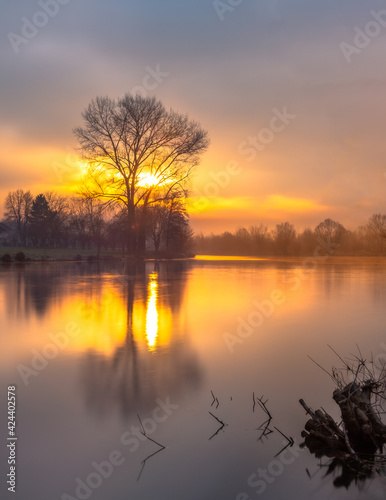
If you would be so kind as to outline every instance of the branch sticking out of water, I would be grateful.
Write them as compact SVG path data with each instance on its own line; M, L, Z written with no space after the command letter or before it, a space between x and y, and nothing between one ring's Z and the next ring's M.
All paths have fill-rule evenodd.
M166 449L166 447L148 436L145 430L140 417L138 413L137 415L142 429L141 434L144 436L150 441L159 446L159 449L151 454L147 457L141 462L142 466L139 474L137 478L137 483L140 479L147 461L158 453Z
M268 418L259 426L258 430L261 430L262 432L259 437L257 441L262 441L264 437L266 437L272 433L274 432L269 428L269 426L272 420L272 416L266 405L268 401L268 399L267 398L264 402L264 396L260 397L262 398L256 398L257 401L259 405L267 416Z
M212 390L211 391L211 395L212 393L213 400L211 404L212 407L215 403L217 403L216 406L216 410L219 406L219 401L217 397L216 398Z
M227 424L226 424L217 417L212 413L209 411L208 413L220 424L221 424L217 431L208 439L210 440L218 434Z
M271 413L269 411L266 405L266 404L268 401L268 399L264 400L266 401L263 400L264 396L260 397L262 398L257 398L257 400L260 406L270 419L272 419Z
M279 455L286 449L289 447L291 447L294 445L294 441L292 437L288 437L281 431L275 426L274 425L274 429L282 435L288 442L275 456L274 458L275 458Z
M165 449L166 447L148 436L146 433L141 420L139 414L137 414L142 430L142 432L141 432L147 439L151 441L157 445L162 449Z

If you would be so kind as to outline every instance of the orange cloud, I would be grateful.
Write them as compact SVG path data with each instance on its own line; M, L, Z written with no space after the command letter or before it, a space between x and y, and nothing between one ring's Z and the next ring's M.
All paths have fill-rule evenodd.
M256 216L265 216L269 215L270 218L284 218L288 215L315 212L322 212L329 207L320 204L313 200L279 195L271 195L264 198L242 197L203 197L189 198L188 203L188 210L192 213L199 217L209 217L218 216L220 212L227 218L239 218L243 213Z

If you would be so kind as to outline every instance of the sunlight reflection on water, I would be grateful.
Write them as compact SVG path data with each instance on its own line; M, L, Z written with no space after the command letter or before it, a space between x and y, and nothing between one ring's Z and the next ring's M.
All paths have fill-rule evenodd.
M247 478L261 467L267 467L282 447L282 436L271 433L265 442L258 442L259 428L266 417L259 408L252 409L252 392L260 398L264 393L276 427L299 442L306 417L297 401L303 397L311 407L322 406L337 417L331 397L333 388L325 374L309 361L308 354L328 369L336 361L326 346L330 343L342 356L354 351L358 342L364 352L377 354L384 341L386 286L386 266L382 259L332 259L307 274L298 290L284 280L287 271L297 273L302 267L302 259L248 259L204 257L196 260L131 265L115 264L43 264L0 267L1 370L3 386L17 384L20 402L19 427L24 449L19 457L21 498L30 498L29 491L36 492L36 498L60 498L64 492L74 494L75 478L88 475L92 461L101 462L115 448L125 455L126 465L114 472L114 477L93 493L92 500L125 500L169 499L171 495L182 500L213 499L235 499L241 491L252 500L258 497ZM351 488L348 492L333 488L330 478L325 478L315 459L304 451L267 489L262 498L302 500L333 498L344 500L356 498L359 491ZM151 417L159 399L168 399L179 408L166 421L157 423L153 437L168 448L147 461L139 483L137 479L143 460L158 449L141 437L138 451L132 453L120 443L120 435L138 427L137 412L144 420ZM281 290L287 299L230 353L223 339L224 332L235 334L257 305L265 302L277 288ZM52 334L64 343L42 369L46 346L53 343ZM378 481L366 485L365 498L383 498ZM16 368L21 364L34 370L25 386ZM75 324L79 333L66 340L63 336L69 324ZM211 439L219 426L209 411L227 425ZM212 405L212 390L220 404Z

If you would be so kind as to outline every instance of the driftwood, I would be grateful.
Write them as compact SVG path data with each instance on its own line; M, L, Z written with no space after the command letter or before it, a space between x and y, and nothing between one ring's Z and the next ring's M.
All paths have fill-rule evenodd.
M358 455L367 454L373 454L378 451L382 453L384 444L386 443L386 427L382 422L371 401L372 392L374 388L372 384L360 385L354 382L345 387L342 391L338 389L334 391L333 398L339 406L341 410L342 419L347 432L348 438L351 445Z
M379 472L386 465L386 457L383 453L383 449L386 442L386 427L381 418L382 409L380 403L384 400L385 384L384 371L381 377L368 376L369 372L364 361L361 360L355 371L351 365L349 371L355 374L354 381L343 385L344 378L338 375L338 371L334 368L332 377L336 380L338 387L333 394L333 398L340 408L342 421L339 425L323 409L314 411L301 399L299 402L311 418L306 423L302 435L305 442L301 445L306 447L318 458L327 457L331 459L327 473L331 472L340 466L342 475L334 480L334 485L348 487L352 481L362 480ZM365 374L368 378L361 378L359 374Z

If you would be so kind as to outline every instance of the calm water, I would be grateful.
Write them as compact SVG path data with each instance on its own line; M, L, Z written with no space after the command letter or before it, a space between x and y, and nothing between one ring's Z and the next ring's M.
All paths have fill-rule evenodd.
M338 413L331 398L334 387L328 376L309 359L309 355L328 369L340 363L327 344L344 356L357 352L357 343L365 356L386 353L386 260L376 259L333 259L319 264L313 272L303 271L302 260L216 260L203 258L188 262L148 263L138 266L83 264L33 264L0 268L1 368L1 418L3 433L1 457L2 487L1 498L8 498L5 485L6 463L6 386L17 385L17 494L8 497L29 500L54 500L80 498L123 500L184 500L323 499L384 498L386 479L378 478L347 490L333 486L336 474L325 476L326 470L308 451L293 447L275 458L284 445L284 438L274 427L301 443L300 434L307 418L297 400L303 397L312 408L323 407L338 419ZM273 418L267 438L259 442L260 426L267 417L257 404L253 409L253 395L265 398ZM166 448L162 448L142 435L139 417L149 437ZM227 424L217 433L221 422Z

